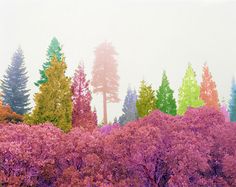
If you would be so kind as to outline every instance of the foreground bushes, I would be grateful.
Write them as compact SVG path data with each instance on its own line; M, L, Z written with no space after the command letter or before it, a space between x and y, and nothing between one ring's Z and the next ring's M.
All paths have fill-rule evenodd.
M236 126L233 124L225 123L223 115L211 109L203 108L199 109L190 109L183 118L179 116L175 117L167 115L157 111L138 121L132 122L122 127L116 125L103 127L92 132L84 132L77 128L66 134L49 124L40 126L14 125L0 125L0 180L3 186L13 185L14 186L60 186L64 187L71 186L182 186L236 186Z

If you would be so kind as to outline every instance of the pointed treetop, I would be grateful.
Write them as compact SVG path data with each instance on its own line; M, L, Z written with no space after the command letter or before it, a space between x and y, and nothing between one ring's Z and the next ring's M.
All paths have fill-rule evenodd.
M188 108L188 107L192 107L194 108L198 107L203 106L204 103L202 99L200 99L200 88L198 84L196 79L196 75L191 65L192 64L188 64L188 67L186 71L183 79L182 84L179 90L178 107L178 111L176 112L180 115L184 114Z
M40 80L39 80L36 82L35 83L36 86L40 86L41 84L46 83L48 79L46 75L46 71L51 65L51 61L54 56L56 57L58 61L57 62L59 63L63 61L62 58L65 55L61 52L62 48L62 47L57 39L54 37L51 41L49 46L47 50L47 59L45 63L44 62L43 67L40 71L39 69L40 75Z
M216 88L216 84L213 79L208 67L206 63L205 62L203 69L202 80L200 90L200 96L201 98L204 102L207 107L211 107L217 109L218 111L220 106L219 102L218 93Z
M176 115L176 102L173 96L174 91L170 88L168 79L165 71L163 71L162 82L158 90L157 91L157 99L156 106L159 110L168 114L175 115Z
M139 91L139 95L137 100L136 105L139 117L143 117L147 115L152 112L152 111L156 109L156 99L154 90L153 90L151 85L147 85L145 81L143 80L142 79Z

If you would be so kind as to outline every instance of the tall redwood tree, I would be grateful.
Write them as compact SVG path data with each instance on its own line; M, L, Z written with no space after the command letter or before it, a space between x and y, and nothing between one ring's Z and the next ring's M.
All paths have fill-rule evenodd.
M216 84L212 78L212 76L206 63L203 68L203 72L201 85L200 90L200 97L204 102L206 106L215 108L215 109L219 110L219 104L218 93L216 88Z
M118 84L119 77L117 73L117 63L115 57L117 54L114 48L111 44L112 43L104 42L97 47L95 51L95 62L93 68L91 86L92 84L94 93L101 93L103 97L103 123L107 125L107 102L110 102L115 103L119 101L118 95L118 91L119 83Z
M92 130L96 127L97 123L96 116L96 111L92 112L91 107L91 99L92 99L90 90L89 89L89 82L90 81L86 80L86 75L84 71L84 67L83 65L79 65L79 66L75 73L73 80L72 87L71 86L73 96L72 97L73 104L72 121L72 126L75 127L80 127L86 130Z

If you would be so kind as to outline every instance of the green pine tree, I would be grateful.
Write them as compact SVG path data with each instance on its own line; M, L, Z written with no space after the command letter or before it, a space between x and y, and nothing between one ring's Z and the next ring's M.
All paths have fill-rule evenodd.
M157 98L156 107L161 111L168 114L175 115L176 115L176 102L173 96L173 90L170 88L168 78L167 80L167 76L165 72L165 70L163 73L161 86L159 88L157 92Z
M152 88L151 85L147 85L143 79L141 82L140 90L139 91L139 95L136 104L137 109L139 118L140 117L143 117L147 115L152 112L152 111L156 109L156 103L155 92Z
M70 130L72 123L72 101L71 99L72 95L70 87L70 78L66 77L64 73L67 68L63 57L61 63L58 63L58 59L54 56L51 62L51 66L46 70L46 76L48 77L48 81L40 86L40 91L35 96L35 107L32 113L26 120L27 123L39 124L40 123L51 122L56 126L64 131Z
M47 60L43 65L43 69L38 71L41 73L40 74L40 80L38 80L35 84L36 86L40 86L41 84L46 83L48 79L46 75L46 71L51 65L51 61L54 56L57 56L55 57L57 58L58 62L61 62L63 54L61 51L62 48L58 40L54 37L51 41L51 42L47 51Z
M198 84L196 79L196 75L190 64L189 64L184 77L183 80L182 85L179 90L178 107L177 114L181 115L185 113L188 107L191 107L196 108L204 105L204 103L202 99L200 99L200 88Z

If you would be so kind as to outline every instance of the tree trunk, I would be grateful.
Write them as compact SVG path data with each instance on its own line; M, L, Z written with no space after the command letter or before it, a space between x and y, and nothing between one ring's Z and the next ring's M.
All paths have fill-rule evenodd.
M103 123L106 124L107 124L107 99L106 92L103 92Z

